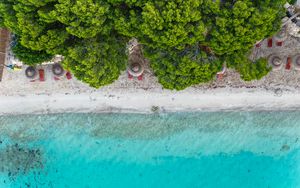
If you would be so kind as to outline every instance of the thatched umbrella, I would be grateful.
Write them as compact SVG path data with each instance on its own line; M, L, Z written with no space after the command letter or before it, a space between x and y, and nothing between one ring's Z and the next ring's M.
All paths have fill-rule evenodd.
M142 75L144 71L144 68L142 64L140 63L131 63L133 64L129 64L128 71L129 74L135 77L138 77Z
M26 68L25 73L25 74L27 78L32 79L36 77L37 73L36 69L35 68L35 67L30 66Z
M283 61L282 60L279 56L273 55L274 56L270 56L269 59L269 66L270 64L273 68L273 70L277 70L281 69L282 65L283 65Z
M287 26L283 26L281 30L274 36L274 39L278 42L282 42L286 40L288 36L288 28Z
M62 66L58 63L54 64L52 67L52 71L54 75L58 76L62 76L64 74L64 70Z
M294 56L293 60L294 58L294 63L293 61L294 65L294 66L296 70L300 70L300 54L299 54L295 56Z

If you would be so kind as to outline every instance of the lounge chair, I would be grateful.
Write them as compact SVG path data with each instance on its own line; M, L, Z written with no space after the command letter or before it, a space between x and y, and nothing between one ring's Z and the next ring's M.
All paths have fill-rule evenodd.
M133 79L133 76L128 72L127 71L128 77L129 79Z
M283 42L281 41L277 42L276 41L276 45L281 47L283 44Z
M293 58L289 57L287 59L287 63L285 68L286 70L290 70L291 69L292 59Z
M68 80L72 79L72 76L70 72L68 70L66 73L66 77Z
M45 74L44 69L39 69L38 73L39 71L39 81L44 82L45 80Z
M143 74L137 77L139 81L142 81L143 79Z
M272 47L273 43L273 39L271 38L269 38L268 41L268 46L269 48Z

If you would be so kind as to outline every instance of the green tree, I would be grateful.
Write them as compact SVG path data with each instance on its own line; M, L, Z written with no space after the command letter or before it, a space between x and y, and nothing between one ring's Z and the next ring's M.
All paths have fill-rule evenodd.
M197 42L204 40L206 31L205 26L202 20L201 10L202 0L189 0L181 1L173 0L169 1L153 0L147 0L144 4L136 3L135 6L127 12L121 9L116 11L117 19L115 19L115 23L117 30L126 35L133 37L137 37L141 43L154 48L161 48L166 49L172 47L183 49L187 45L191 45Z
M92 38L99 34L107 34L111 30L112 26L109 22L106 22L109 9L109 5L103 1L83 0L78 0L74 1L68 0L63 1L59 1L59 3L55 4L54 9L50 11L45 9L39 10L39 14L42 19L46 22L54 23L58 21L63 24L67 32L72 35L81 38Z
M163 87L169 89L182 90L190 86L198 84L207 82L213 79L216 74L221 67L222 62L212 56L208 55L203 51L201 51L197 46L190 49L186 49L185 51L171 50L173 51L159 50L152 51L147 56L151 61L151 66Z
M50 61L53 57L53 55L49 54L45 51L37 51L29 49L21 45L16 36L15 38L12 47L12 51L13 53L19 60L28 65L33 65L40 64L44 62Z
M49 23L42 21L39 16L38 12L46 9L50 9L54 8L53 4L56 0L17 0L6 0L0 2L0 16L4 19L3 23L5 27L9 29L20 37L20 42L24 47L39 51L44 50L49 50L58 48L62 47L62 46L69 37L69 34L65 30L64 26L58 22Z
M247 53L253 46L256 42L272 35L280 29L281 19L284 14L283 4L286 2L283 0L258 0L254 1L250 0L242 0L232 1L226 0L224 1L220 1L214 2L210 1L206 1L203 12L206 18L206 24L211 27L206 39L206 44L211 47L215 54L220 55L230 55L238 52Z
M255 61L254 62L249 60L246 55L240 53L239 55L238 53L227 57L226 61L230 62L227 64L231 67L236 69L240 74L242 79L246 81L256 80L260 80L261 78L265 76L270 72L271 68L268 64L268 63L267 59L263 58L261 58Z
M31 64L40 63L40 61L46 57L47 53L54 54L59 54L65 57L65 66L74 73L77 78L89 84L94 87L99 87L111 83L118 78L120 71L125 69L126 56L125 49L126 41L123 36L118 35L115 31L112 24L112 19L107 19L112 16L109 10L110 6L106 1L86 0L7 0L5 1L0 1L0 17L3 21L4 26L20 36L17 45L13 47L16 54L24 63ZM33 52L39 52L34 55Z
M125 70L127 58L125 54L125 44L124 40L119 38L113 37L107 38L98 38L88 39L81 41L77 44L73 46L68 48L68 53L63 62L64 66L68 69L72 71L75 76L80 80L88 84L93 87L98 88L105 85L113 83L119 76L121 71Z
M5 27L9 29L20 37L20 44L24 47L31 50L63 55L66 59L65 64L78 78L94 87L98 87L113 82L124 68L126 59L124 47L131 37L136 37L144 46L147 56L151 61L151 66L163 86L169 89L183 89L192 85L212 80L217 70L222 65L224 60L241 73L243 79L247 80L260 78L268 72L266 62L262 60L252 63L245 56L257 41L272 35L280 28L282 17L285 11L283 7L285 0L172 0L165 1L159 0L16 0L1 0L0 5L0 27ZM210 50L199 50L203 47ZM103 71L110 73L106 75Z

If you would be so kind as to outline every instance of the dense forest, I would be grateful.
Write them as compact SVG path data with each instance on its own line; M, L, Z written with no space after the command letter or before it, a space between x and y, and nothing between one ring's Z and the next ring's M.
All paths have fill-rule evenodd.
M221 68L224 63L240 72L241 76L244 80L259 79L268 73L267 60L261 59L256 62L252 62L247 58L249 51L256 42L274 34L280 29L281 20L285 13L283 6L286 0L0 0L0 27L8 28L14 35L12 50L19 59L30 65L37 64L49 59L56 54L65 56L63 64L68 69L80 80L96 88L109 84L116 80L126 67L127 62L126 45L129 40L134 37L143 45L144 54L150 61L153 70L163 88L181 90L192 85L210 81Z

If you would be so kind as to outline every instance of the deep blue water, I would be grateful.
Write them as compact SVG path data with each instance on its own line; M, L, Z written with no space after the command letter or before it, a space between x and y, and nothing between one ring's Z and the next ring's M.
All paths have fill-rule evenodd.
M0 116L0 187L68 187L72 188L101 187L197 187L217 188L221 187L240 188L300 188L300 113L296 111L289 112L213 112L191 113L157 114L148 115L136 114L68 114L44 115Z

